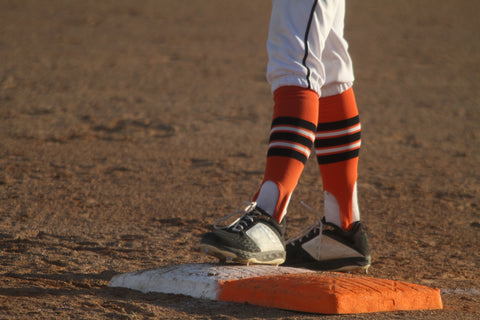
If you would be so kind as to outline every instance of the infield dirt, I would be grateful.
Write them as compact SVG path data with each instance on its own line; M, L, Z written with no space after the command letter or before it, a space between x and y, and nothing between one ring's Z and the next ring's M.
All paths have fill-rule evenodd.
M216 262L198 252L198 239L216 221L253 196L262 178L273 102L265 76L267 59L265 46L271 2L250 0L124 1L0 0L0 319L298 319L331 318L320 316L232 303L214 302L173 295L146 293L107 287L113 274L183 263ZM362 123L362 144L358 185L360 208L370 236L373 258L369 276L416 283L442 289L444 310L336 316L331 319L478 319L480 315L480 81L480 1L419 1L347 0L346 37L350 45L356 76L355 90ZM322 211L322 187L318 168L312 156L290 204L287 233L291 236L316 219L298 203L302 200Z

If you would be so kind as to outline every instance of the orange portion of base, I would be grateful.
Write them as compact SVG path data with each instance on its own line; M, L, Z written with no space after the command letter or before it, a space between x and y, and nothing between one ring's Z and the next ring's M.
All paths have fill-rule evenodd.
M410 310L441 309L442 305L440 290L409 283L374 278L363 276L335 273L301 273L270 276L224 281L220 281L220 289L218 300L243 303L245 302L257 305L306 312L330 314L341 314L364 313L387 311Z

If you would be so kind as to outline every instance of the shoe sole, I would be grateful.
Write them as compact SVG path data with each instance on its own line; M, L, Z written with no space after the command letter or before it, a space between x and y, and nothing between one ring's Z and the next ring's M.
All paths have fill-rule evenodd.
M201 244L200 247L202 251L209 255L219 258L221 262L236 262L248 265L253 264L279 265L285 262L285 258L276 258L269 260L260 260L253 256L248 258L242 257L238 255L231 251L221 249L217 247L211 245L205 244Z
M340 272L364 272L366 275L368 272L369 267L370 269L370 265L367 265L363 266L346 266L335 269L327 270L325 271Z
M317 271L347 272L358 271L364 271L368 274L368 270L371 265L371 259L369 256L365 258L342 258L334 260L310 261L306 261L294 263L285 263L284 266L307 269Z

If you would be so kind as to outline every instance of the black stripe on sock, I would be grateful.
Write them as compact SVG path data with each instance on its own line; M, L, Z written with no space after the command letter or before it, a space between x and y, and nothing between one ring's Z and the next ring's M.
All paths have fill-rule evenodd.
M295 143L303 145L309 149L311 149L313 142L309 139L301 135L289 132L275 132L270 135L270 139L269 142L278 141L286 141Z
M308 158L303 154L299 152L292 149L286 148L281 148L276 147L268 149L267 157L275 156L279 156L292 158L297 160L305 164Z
M359 148L357 149L346 152L336 154L326 155L321 155L317 156L317 161L319 165L334 163L344 161L355 158L359 156Z
M359 123L360 123L359 117L358 115L354 117L344 120L334 122L320 123L318 124L317 128L317 132L328 131L336 130L341 129L347 128L355 125Z
M278 117L272 120L272 128L276 126L285 125L297 127L308 130L314 133L316 132L316 130L317 126L315 124L305 120L297 118L291 117Z
M361 139L361 132L356 132L356 133L343 136L339 137L322 139L323 138L317 138L315 141L315 148L321 148L338 146L347 144L355 142Z

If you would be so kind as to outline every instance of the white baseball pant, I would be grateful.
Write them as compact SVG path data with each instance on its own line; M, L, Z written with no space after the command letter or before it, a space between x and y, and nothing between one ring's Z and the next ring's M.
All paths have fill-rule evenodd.
M273 0L267 45L268 56L267 79L271 86L272 92L282 86L287 86L291 85L304 87L316 91L320 97L324 97L339 94L351 87L354 80L352 61L348 52L348 45L344 37L345 0Z

